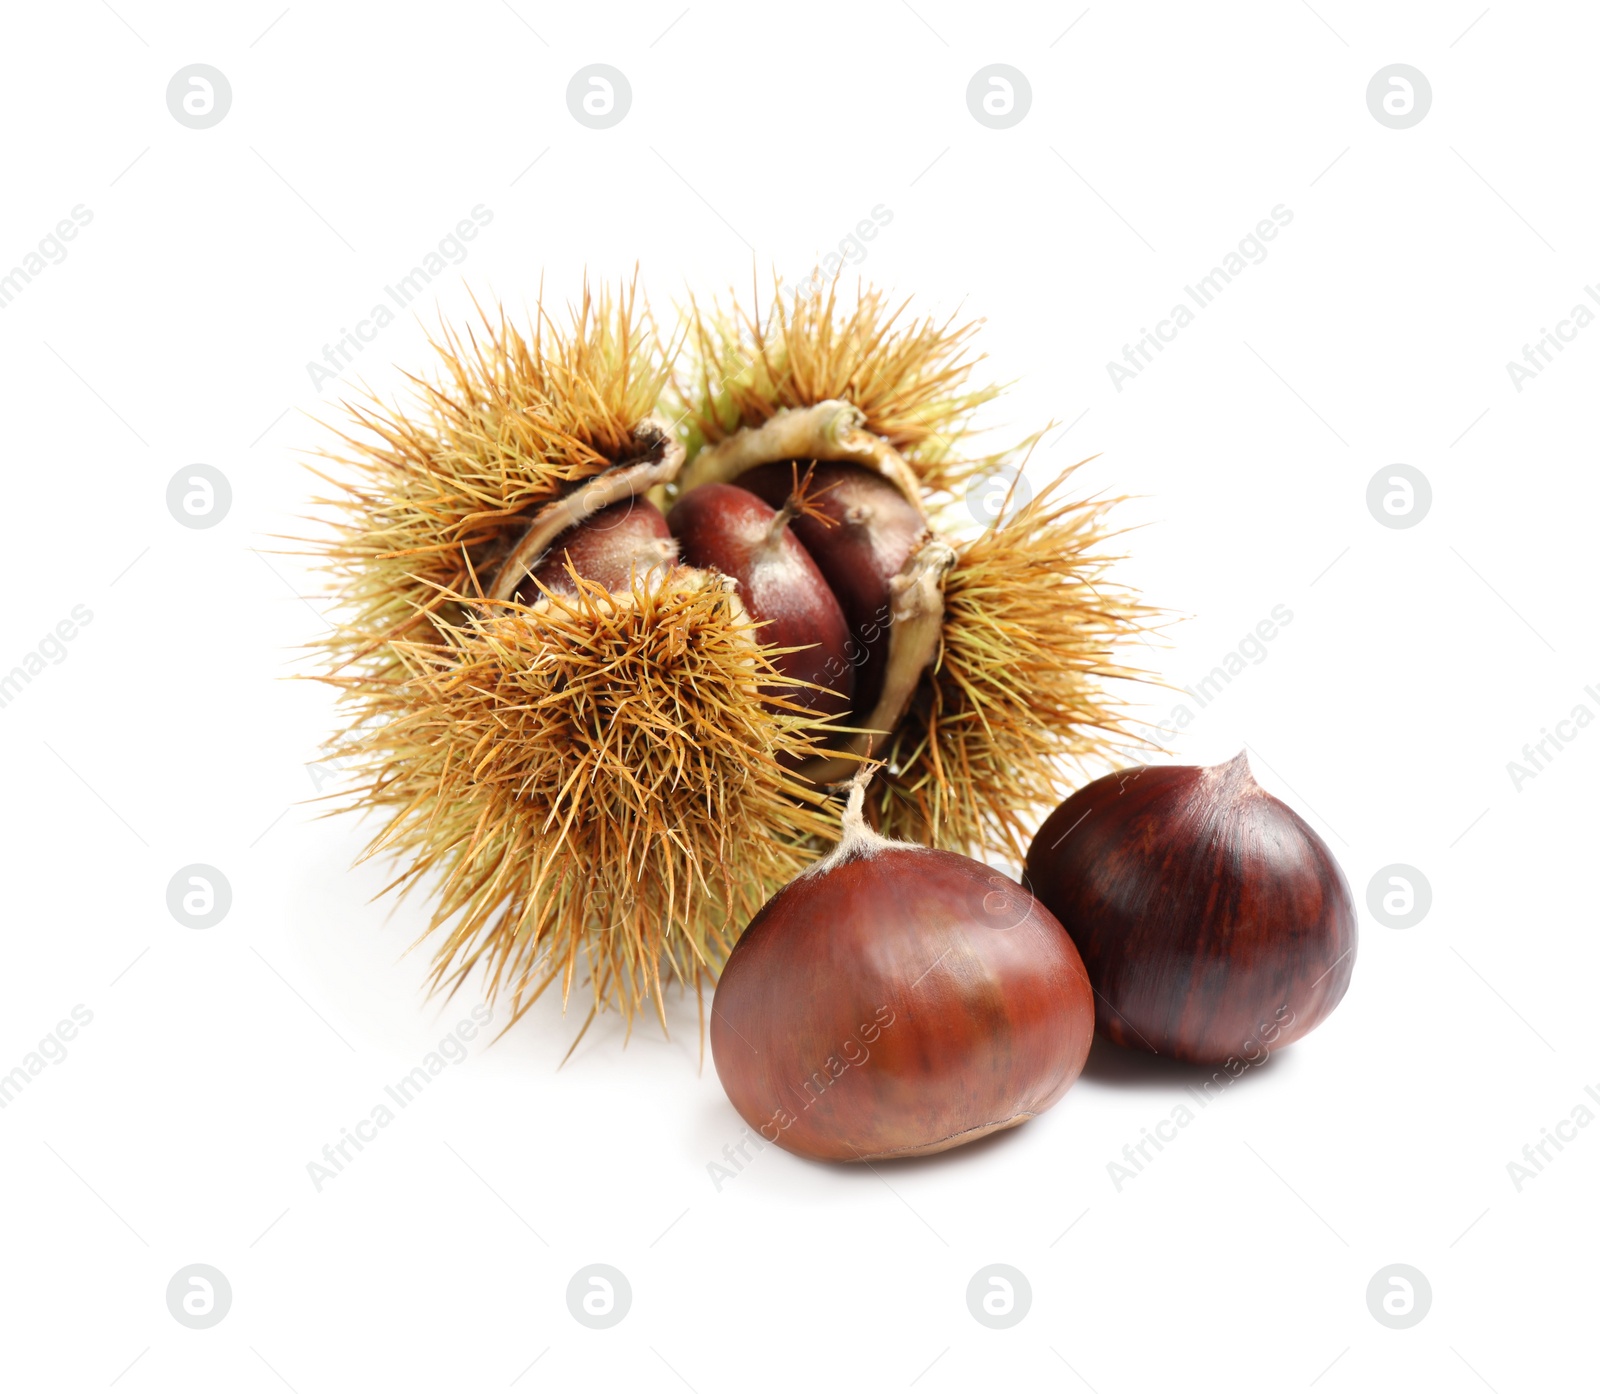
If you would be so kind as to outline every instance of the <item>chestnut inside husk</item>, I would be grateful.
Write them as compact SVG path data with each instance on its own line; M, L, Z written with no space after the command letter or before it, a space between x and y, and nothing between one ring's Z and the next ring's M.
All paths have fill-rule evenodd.
M672 562L678 551L665 517L647 498L631 497L603 507L582 522L560 534L544 558L528 574L537 585L520 582L512 597L521 604L533 604L539 597L541 589L572 597L577 594L577 577L591 580L615 593L630 590L636 579L646 579Z
M782 508L792 494L796 470L807 469L813 510L794 517L793 533L815 562L841 606L851 639L849 658L855 668L855 706L858 711L871 713L881 693L887 665L894 579L902 573L928 528L923 516L887 477L859 464L838 461L802 462L777 461L751 469L737 482L775 508Z
M787 765L816 786L844 779L899 722L938 648L944 578L955 552L930 529L914 474L889 443L861 428L862 414L842 401L789 410L698 454L680 477L683 457L656 421L637 432L638 458L600 475L537 514L497 570L493 596L534 604L545 591L575 596L579 579L624 592L634 579L673 562L728 575L786 683L762 689L779 706L848 723L826 737L831 754ZM674 500L663 523L646 490Z
M855 687L855 668L848 651L849 632L845 616L826 579L792 529L795 504L781 503L776 509L743 488L713 482L682 497L667 519L679 541L686 564L714 568L736 581L742 601L761 628L762 643L778 650L774 663L794 685L778 689L772 696L796 701L821 716L837 716L849 711Z

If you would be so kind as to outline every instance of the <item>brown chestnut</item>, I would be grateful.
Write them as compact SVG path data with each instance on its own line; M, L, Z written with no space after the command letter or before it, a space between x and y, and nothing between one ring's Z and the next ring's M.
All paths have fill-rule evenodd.
M802 1156L830 1160L871 1160L938 1152L1024 1122L1057 1101L1083 1069L1093 1032L1093 1001L1078 952L1055 918L1021 886L982 864L951 852L886 840L865 827L860 783L853 789L840 846L770 899L745 930L724 967L713 1002L709 1036L718 1076L739 1114L766 1139Z
M1357 940L1356 917L1348 884L1326 843L1297 814L1257 784L1242 753L1218 767L1140 766L1105 776L1073 794L1044 822L1029 851L1025 867L1033 892L1055 913L1079 949L1095 991L1098 1031L1116 1044L1189 1062L1212 1064L1256 1056L1302 1038L1334 1010L1350 982Z
M614 592L629 591L636 575L642 577L671 563L677 551L663 513L645 498L633 496L602 508L559 535L530 574L549 591L570 596L578 594L573 572ZM526 580L519 584L513 597L520 603L531 604L539 598L539 589Z
M763 464L741 475L736 483L779 509L791 498L797 473L809 475L808 495L814 507L792 519L793 532L815 562L839 602L849 627L851 661L856 665L855 710L863 716L871 712L881 690L888 656L891 615L891 582L900 574L928 527L920 510L883 474L852 462L786 462Z
M817 566L790 529L796 515L787 508L776 510L749 491L726 483L702 485L680 498L666 520L680 544L682 560L691 567L714 568L733 579L748 611L760 625L761 644L788 651L773 654L773 664L791 683L816 686L783 686L768 695L794 702L823 717L841 716L850 709L854 688L854 669L848 658L849 632L842 610Z

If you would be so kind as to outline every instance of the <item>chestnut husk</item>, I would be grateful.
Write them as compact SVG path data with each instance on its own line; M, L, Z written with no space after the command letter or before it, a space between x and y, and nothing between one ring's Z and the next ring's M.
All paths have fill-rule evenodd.
M714 996L709 1035L718 1076L739 1114L768 1141L812 1159L843 1161L906 1157L938 1152L1020 1124L1057 1102L1083 1069L1093 1032L1093 999L1079 954L1055 917L1022 887L987 866L957 854L884 839L866 828L861 816L862 787L856 784L839 848L776 894L750 923L728 959Z
M326 449L330 531L311 542L330 576L332 629L318 644L321 673L345 706L327 754L349 775L345 808L377 819L363 856L396 859L395 888L436 887L426 921L433 989L451 993L470 977L517 1019L544 995L597 1013L617 1005L630 1022L647 1003L666 1027L666 989L708 985L754 910L829 844L838 820L820 792L873 754L890 764L872 811L875 826L941 846L1015 856L1020 814L1041 801L1058 758L1092 755L1119 731L1119 713L1098 679L1128 675L1111 663L1111 640L1142 628L1149 611L1104 583L1102 502L1067 502L1067 471L1013 524L973 534L950 511L969 479L1003 457L972 457L969 418L996 390L969 385L971 325L915 319L866 286L852 308L829 293L801 301L775 290L770 312L694 305L684 323L693 362L678 360L679 335L652 322L630 287L593 296L586 281L569 330L540 305L526 334L493 306L473 326L440 328L436 371L409 378L414 392L393 404L364 394ZM882 474L918 513L936 506L960 531L920 542L891 584L888 662L879 700L831 723L761 697L781 677L731 578L686 565L598 580L582 556L584 523L609 506L645 496L663 510L702 483L732 483L753 466L846 461Z
M1348 885L1328 845L1295 812L1256 784L1244 753L1215 767L1139 766L1107 775L1073 794L1043 823L1028 852L1025 868L1030 886L1062 923L1080 952L1096 995L1096 1030L1120 1046L1194 1063L1214 1064L1258 1057L1303 1037L1331 1013L1349 987L1357 940L1356 914Z

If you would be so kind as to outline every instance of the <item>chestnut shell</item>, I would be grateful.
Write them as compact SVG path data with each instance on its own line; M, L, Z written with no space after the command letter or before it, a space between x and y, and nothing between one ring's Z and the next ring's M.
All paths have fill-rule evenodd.
M1358 928L1349 886L1327 845L1295 812L1256 784L1242 755L1216 767L1141 766L1100 778L1071 796L1045 821L1030 848L1025 866L1032 890L1055 914L1078 946L1096 994L1097 1031L1119 1045L1199 1064L1252 1058L1302 1037L1329 1015L1349 987Z
M752 491L774 508L782 507L792 493L797 472L803 478L810 467L809 502L821 518L803 514L792 520L791 529L815 562L839 602L851 634L850 657L856 665L855 710L870 714L881 690L888 659L891 606L890 582L901 572L927 527L922 515L887 478L873 470L849 462L784 461L759 466L738 477L738 486Z
M869 1160L936 1152L1021 1123L1057 1101L1083 1069L1093 1032L1093 1000L1078 952L1055 918L1018 884L979 863L950 852L878 841L868 849L814 868L780 891L755 917L729 956L714 998L709 1034L717 1072L734 1107L764 1138L804 1157L829 1160Z

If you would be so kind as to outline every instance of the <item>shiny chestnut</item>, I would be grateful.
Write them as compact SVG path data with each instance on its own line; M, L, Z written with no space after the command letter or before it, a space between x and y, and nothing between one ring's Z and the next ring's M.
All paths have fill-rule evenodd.
M853 793L839 849L786 886L756 915L729 957L715 993L709 1033L717 1072L736 1110L767 1140L808 1158L846 1161L915 1156L944 1150L1026 1121L1059 1100L1083 1069L1093 1032L1093 1000L1079 955L1055 917L1017 883L980 863L947 851L887 841L864 827L859 786Z
M1097 1031L1119 1045L1194 1063L1223 1063L1287 1045L1311 1031L1337 1007L1351 980L1357 940L1356 916L1349 887L1327 843L1291 809L1256 784L1244 754L1216 767L1140 766L1105 776L1073 794L1045 822L1027 853L1029 885L1073 937L1096 993Z

